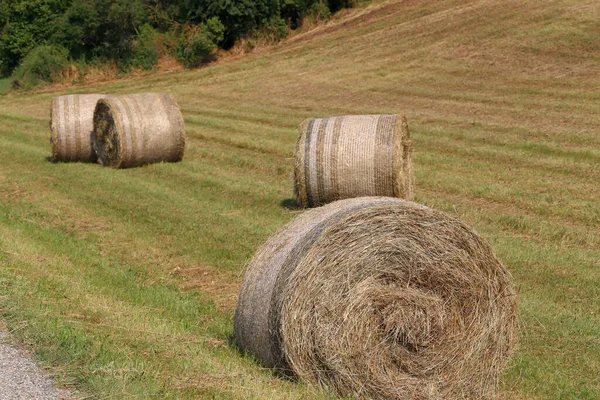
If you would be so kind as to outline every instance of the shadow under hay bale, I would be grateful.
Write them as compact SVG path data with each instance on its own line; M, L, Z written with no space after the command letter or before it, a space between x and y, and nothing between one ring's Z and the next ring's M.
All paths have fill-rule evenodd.
M281 207L282 207L289 210L297 210L301 209L301 207L296 198L290 198L289 199L285 199L280 202Z
M295 192L302 207L315 207L340 199L368 196L384 196L401 198L411 200L414 195L414 175L412 161L412 145L406 118L398 115L360 115L356 116L345 116L307 120L300 125L300 132L295 153Z
M97 101L106 96L102 94L88 94L86 95L69 95L56 97L52 99L51 106L51 118L50 123L52 151L52 162L67 161L96 162L96 155L91 143L93 127L93 121L94 111Z
M328 388L343 396L380 399L495 399L500 375L516 345L517 301L510 274L495 256L491 248L472 229L456 218L418 204L398 199L379 197L365 197L338 201L304 213L282 228L260 248L248 267L241 290L235 317L235 340L240 349L254 356L266 366L292 372L307 383Z
M145 93L120 96L115 96L98 101L94 113L94 131L92 137L93 146L98 156L98 160L102 165L117 168L129 168L157 162L178 162L183 158L185 143L185 135L183 119L178 106L169 94Z

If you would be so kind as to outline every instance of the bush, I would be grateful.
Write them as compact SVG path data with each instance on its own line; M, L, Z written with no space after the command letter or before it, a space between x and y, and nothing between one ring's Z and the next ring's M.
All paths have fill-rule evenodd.
M185 29L178 46L177 57L179 61L183 63L187 67L196 67L203 63L211 60L213 53L217 47L209 38L207 34L195 25L194 27Z
M280 16L286 21L290 28L294 30L300 27L303 18L306 13L306 3L302 0L283 0L281 4Z
M343 8L351 8L357 5L358 1L359 0L329 0L327 1L328 7L331 11L332 12L336 12L342 9Z
M221 46L226 49L231 48L239 38L244 37L252 32L261 28L268 23L270 19L280 14L280 0L187 0L181 3L179 17L186 23L202 23L216 16L224 26L224 37Z
M326 20L330 19L333 13L338 11L342 8L352 7L359 0L282 0L281 7L281 16L287 23L291 29L298 29L302 24L304 19L307 18L312 21Z
M320 20L325 21L329 20L331 17L331 11L329 7L326 3L320 2L315 2L310 8L308 12L308 17L318 21Z
M196 67L205 62L212 60L218 45L223 41L224 37L225 28L217 17L213 17L205 23L198 26L186 26L180 38L177 51L177 59L187 67Z
M160 55L157 46L156 39L158 34L150 25L146 24L140 28L137 36L133 44L133 66L147 70L152 70L157 65Z
M15 69L36 46L46 45L43 54L32 53L36 57L64 60L62 49L67 49L69 58L79 63L109 63L123 72L136 68L153 69L163 55L175 56L188 67L194 67L214 58L216 48L230 49L240 38L249 43L273 43L287 37L289 29L298 29L306 16L311 20L326 20L337 10L365 0L0 0L0 77L10 76ZM26 74L35 80L48 81L48 71L22 70L15 85L28 85L23 78ZM36 60L28 60L27 64L36 64ZM34 67L42 70L42 64Z
M54 82L59 78L59 74L69 65L68 50L62 46L52 45L43 45L35 48L25 56L21 63L14 72L12 76L13 88L17 88L30 89L42 83L49 83Z
M102 23L102 18L99 12L95 7L94 2L82 0L73 0L69 8L54 20L51 29L50 43L61 45L70 50L70 55L75 58L89 58L93 53L94 49L102 45L102 40L96 35Z
M202 30L205 31L209 38L215 45L219 45L223 42L225 35L225 27L218 17L211 17L206 23L201 25Z
M289 33L289 28L284 19L280 17L274 17L262 30L262 34L267 39L273 42L277 42L287 37Z
M61 0L0 0L0 69L5 76L11 74L27 54L31 52L35 46L43 43L49 38L53 20L65 11L69 1Z

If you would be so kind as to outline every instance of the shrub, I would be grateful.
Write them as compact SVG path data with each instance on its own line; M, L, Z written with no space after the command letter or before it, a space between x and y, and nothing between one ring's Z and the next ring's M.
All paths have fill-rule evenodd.
M201 28L205 31L209 38L215 45L219 45L223 42L225 35L225 27L218 17L211 17L206 23L201 25Z
M357 0L327 0L328 7L331 11L332 12L336 12L342 9L343 8L351 8L357 5L359 1Z
M305 8L305 4L303 0L283 0L281 6L280 15L287 23L291 29L296 29L300 27L301 23L306 11Z
M12 86L12 82L10 78L0 78L0 96L7 95L5 94L9 93Z
M61 46L53 45L43 45L35 48L25 56L21 63L14 72L12 76L13 84L14 88L30 89L42 83L46 83L55 82L62 71L69 65L68 50Z
M179 41L177 52L177 58L187 67L196 67L205 62L210 61L213 57L218 44L223 41L225 28L217 17L213 17L205 23L198 26L186 26L183 31Z
M102 41L98 34L99 29L103 22L100 14L94 2L79 0L73 0L69 8L62 14L56 18L51 26L51 30L50 43L59 44L70 50L70 55L74 58L89 58L93 53L94 49L102 45Z
M325 21L331 18L331 11L329 7L326 3L320 2L315 2L310 8L308 12L308 17L313 19L317 21L321 20Z
M195 67L210 60L214 50L218 47L209 38L207 34L195 25L194 27L186 28L183 33L178 46L177 57L179 61L183 63L187 67Z
M34 47L44 42L49 38L53 20L65 11L69 1L61 0L0 0L0 68L4 74L8 75L12 73L26 55L32 51Z
M160 57L165 56L176 56L179 37L179 35L176 29L172 29L162 33L159 32L154 38L154 42Z
M265 37L269 40L273 42L277 42L287 37L289 33L289 28L284 19L280 17L273 17L269 22L262 30Z
M327 20L331 17L333 13L338 11L342 8L353 6L358 0L283 0L281 4L281 16L289 25L291 29L298 29L302 24L304 19L307 18L311 21Z
M186 21L190 23L201 23L217 17L222 24L224 35L221 46L227 49L233 46L238 39L245 36L267 24L269 20L280 13L280 0L187 0L180 8Z
M146 24L141 27L137 33L137 36L133 43L133 51L132 55L133 59L133 66L147 70L153 69L157 64L160 57L159 51L157 47L156 39L158 34L150 25Z

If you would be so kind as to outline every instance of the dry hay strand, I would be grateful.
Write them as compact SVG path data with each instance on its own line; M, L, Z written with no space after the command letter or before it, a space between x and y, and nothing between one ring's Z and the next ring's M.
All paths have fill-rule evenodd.
M412 158L412 145L406 117L398 115L358 115L305 120L301 125L295 153L295 192L301 207L315 207L340 199L368 196L381 196L394 197L412 200L414 193L414 176Z
M50 123L52 151L52 159L54 162L67 161L96 162L96 154L93 149L91 140L93 128L93 123L94 109L98 100L106 96L102 94L87 94L85 95L70 95L54 97L51 103L51 114Z
M494 399L496 395L500 375L516 345L517 300L510 273L495 256L491 248L468 226L456 218L418 204L394 198L365 197L338 201L306 212L281 229L260 248L248 267L241 290L235 316L235 339L238 346L266 365L294 375L311 384L327 388L343 396L379 399Z
M100 163L105 166L116 168L129 168L157 162L179 162L183 157L185 145L185 135L183 119L178 106L169 94L142 93L119 96L115 96L98 101L94 114L94 129L92 141Z

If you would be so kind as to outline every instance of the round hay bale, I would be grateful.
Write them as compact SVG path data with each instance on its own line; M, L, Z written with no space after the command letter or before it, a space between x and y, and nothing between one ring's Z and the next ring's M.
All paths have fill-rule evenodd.
M295 153L295 192L301 207L314 207L341 199L365 196L381 196L394 197L412 200L414 193L414 175L412 161L412 145L407 120L404 116L394 115L361 115L357 116L345 116L307 120L302 123Z
M415 203L393 198L365 197L338 201L304 213L281 229L260 248L248 267L241 290L235 317L235 339L238 346L267 366L291 373L311 384L328 388L343 396L380 399L495 399L500 375L516 345L517 301L510 274L493 253L492 249L468 226L456 218Z
M98 100L106 96L102 94L88 94L84 95L70 95L55 97L51 101L51 114L50 123L52 151L52 159L54 162L63 161L71 161L92 162L96 162L96 155L92 147L91 139L93 128L93 121L94 109Z
M185 135L183 119L178 106L169 94L143 93L120 96L115 96L101 100L97 103L94 113L94 131L92 141L100 163L105 166L116 168L129 168L157 162L179 162L183 157L185 145Z

